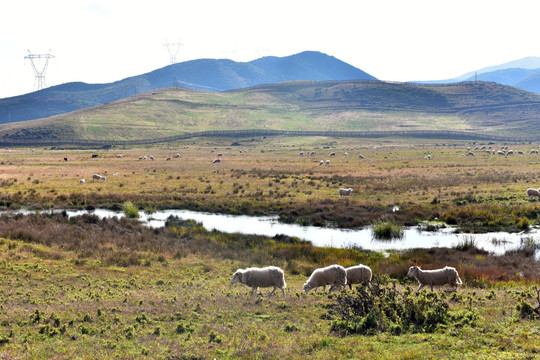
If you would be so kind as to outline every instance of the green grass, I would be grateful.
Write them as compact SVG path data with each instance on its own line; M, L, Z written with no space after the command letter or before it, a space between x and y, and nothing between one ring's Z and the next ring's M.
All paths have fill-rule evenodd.
M139 218L139 212L137 206L135 205L130 201L127 201L123 204L122 209L123 213L129 218L133 218L135 219Z
M274 239L207 232L194 222L177 222L162 230L146 229L129 219L100 221L90 216L68 220L59 214L54 216L34 216L11 219L1 218L0 257L0 355L5 358L144 358L159 359L186 358L275 359L334 358L397 359L440 358L471 359L534 358L539 352L536 310L539 306L538 293L528 282L477 282L481 287L468 282L456 293L443 291L414 293L404 273L411 257L420 258L418 254L395 255L385 258L373 253L341 249L317 249L290 239ZM343 293L301 292L302 285L312 269L325 263L343 260L355 253L360 257L353 261L370 264L385 280L376 293L388 295L379 299L381 305L389 304L392 297L405 299L404 310L414 305L428 312L427 299L436 297L439 311L428 316L429 332L419 331L420 327L391 324L388 328L376 326L366 334L341 331L346 323L338 310L350 300L363 298L358 290ZM251 297L248 288L229 283L236 268L273 263L284 268L287 283L286 296L267 296L270 289L262 289L262 295ZM293 272L287 263L304 263L305 271ZM390 275L391 264L399 264L401 275ZM395 313L389 313L379 319L395 319ZM463 269L478 267L477 263L466 264ZM432 259L441 258L445 252L432 255ZM353 320L364 324L360 314ZM130 261L124 260L131 254L135 257ZM439 322L430 322L438 315Z
M0 135L17 138L70 138L114 140L159 138L181 133L208 130L253 129L342 131L361 130L366 131L403 130L466 130L495 135L517 136L532 135L539 127L535 120L540 112L540 96L494 83L463 83L444 86L427 86L378 82L330 82L305 82L269 85L230 92L211 93L172 88L155 91L150 94L142 94L104 105L37 121L10 124L0 127ZM526 104L526 110L521 111L517 104Z

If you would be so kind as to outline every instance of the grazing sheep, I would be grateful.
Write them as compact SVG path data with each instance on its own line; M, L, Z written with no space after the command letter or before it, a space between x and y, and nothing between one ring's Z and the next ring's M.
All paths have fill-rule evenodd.
M535 149L533 149L528 153L531 154L539 154L539 151Z
M169 157L166 158L166 161L169 161L173 159L169 156Z
M417 291L421 290L424 286L429 285L433 292L433 286L440 286L446 284L453 286L455 291L457 291L457 286L463 284L458 274L457 270L453 267L446 267L442 269L430 270L423 270L418 266L410 266L407 276L416 278L419 283Z
M218 163L220 163L221 160L218 158L214 159L212 162L213 164Z
M344 156L348 156L349 155L346 151L344 154Z
M344 189L345 188L340 188L339 191L339 195L341 199L344 196L350 196L353 190L352 188Z
M324 160L320 160L319 165L320 166L324 164Z
M93 174L92 177L92 181L97 180L102 180L104 182L106 181L106 177L98 174Z
M427 155L423 158L426 160L431 160L431 158L432 158L430 154Z
M503 151L499 151L501 150L497 151L497 155L504 156L507 154Z
M371 282L372 276L372 270L367 266L360 264L361 265L352 266L345 269L346 271L347 284L351 290L353 284L360 284L367 285Z
M474 157L475 156L474 152L469 151L466 155L469 156L473 156Z
M285 296L285 290L286 285L283 271L278 267L270 266L263 268L255 268L255 267L243 269L239 269L234 273L231 284L240 283L252 288L251 295L255 293L259 287L272 287L274 288L269 295L273 295L278 287L283 292L283 296Z
M317 288L322 286L325 292L326 290L326 285L330 285L332 290L341 290L347 283L347 279L346 272L345 268L339 265L331 265L324 268L319 268L313 271L310 277L303 286L303 291L307 293L312 289Z
M85 178L81 178L79 182L81 185L84 184L85 184Z
M150 156L150 158L149 156L150 160L155 161L155 160L154 156Z
M336 156L335 152L331 152L330 154L331 158L332 156Z
M177 153L173 156L176 158L180 158L180 154L178 153Z
M117 154L116 158L117 157L118 158L122 158L123 156L121 153Z
M93 154L92 153L91 158L98 158L99 155L97 154Z
M222 153L218 153L217 156L220 157L224 155Z
M304 156L304 151L302 151L297 155L300 156Z
M68 158L66 157L64 157L64 161L68 161Z
M362 159L366 158L361 154L360 154L357 156L361 159Z
M329 166L330 164L330 160L326 160L325 165L325 166Z
M115 176L118 176L119 174L119 172L116 172L111 175Z
M524 152L520 150L519 151L518 149L517 154L522 155L524 155Z
M533 197L536 196L540 201L540 189L529 188L526 192L527 195L529 200Z

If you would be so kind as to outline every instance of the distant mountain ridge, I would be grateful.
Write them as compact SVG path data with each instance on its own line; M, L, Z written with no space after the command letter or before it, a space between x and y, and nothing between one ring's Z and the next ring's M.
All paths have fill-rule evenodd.
M526 57L521 59L498 65L486 67L475 71L470 72L452 79L420 82L418 83L432 83L436 84L455 83L465 81L475 81L496 82L503 85L507 85L531 92L540 93L540 57Z
M301 53L284 57L265 57L248 62L237 62L225 59L204 59L188 61L167 66L148 73L105 84L90 84L78 82L67 83L16 97L0 99L0 124L42 118L100 105L131 96L158 89L177 86L204 91L223 91L265 84L299 80L312 80L316 81L333 80L377 80L373 76L334 57L315 51L306 51Z

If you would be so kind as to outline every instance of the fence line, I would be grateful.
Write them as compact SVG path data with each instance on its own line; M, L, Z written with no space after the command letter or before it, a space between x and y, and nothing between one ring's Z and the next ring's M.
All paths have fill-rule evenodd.
M309 137L313 136L336 137L374 138L387 137L403 137L461 139L502 141L515 142L523 142L538 141L540 137L514 137L464 131L436 130L400 130L378 131L318 131L314 130L298 131L258 129L246 129L244 130L213 130L187 133L179 135L149 139L129 140L101 140L77 139L0 139L0 146L61 145L104 146L144 145L170 142L199 137L238 137L261 136L302 136Z

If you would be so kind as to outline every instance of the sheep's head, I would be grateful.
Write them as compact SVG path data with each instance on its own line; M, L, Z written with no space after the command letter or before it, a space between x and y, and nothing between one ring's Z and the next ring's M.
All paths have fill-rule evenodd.
M410 277L415 277L417 275L419 267L417 266L411 266L409 269L407 276Z
M312 289L313 289L313 286L309 283L305 283L303 286L303 291L307 293L308 292Z
M234 274L232 280L231 279L231 284L234 284L240 282L241 284L242 278L242 274L243 274L242 270L238 269Z

